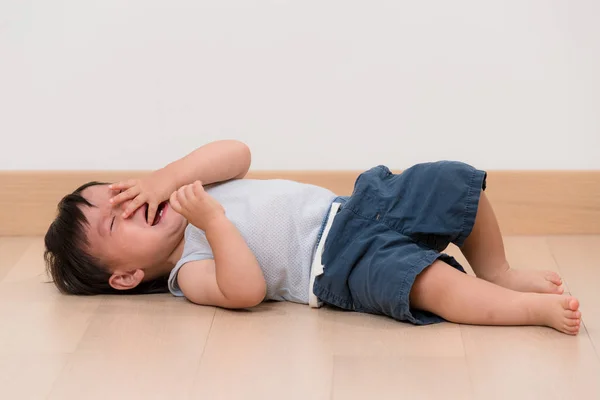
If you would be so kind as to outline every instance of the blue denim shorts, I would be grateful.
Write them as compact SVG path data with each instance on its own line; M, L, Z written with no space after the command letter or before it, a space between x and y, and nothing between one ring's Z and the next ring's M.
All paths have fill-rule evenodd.
M481 192L486 189L486 172L460 162L441 161L416 165L398 174L394 174L385 166L381 165L364 172L357 178L352 195L340 200L343 204L335 218L325 242L322 260L324 272L314 280L313 292L323 302L343 309L388 316L398 320L421 325L445 321L440 316L410 307L409 295L416 278L423 270L439 259L463 272L462 266L452 257L442 252L451 243L461 246L472 230L477 212Z

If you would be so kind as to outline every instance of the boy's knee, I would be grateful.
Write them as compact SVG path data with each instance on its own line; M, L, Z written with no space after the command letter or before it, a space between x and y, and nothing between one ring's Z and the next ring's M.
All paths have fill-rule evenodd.
M451 287L449 289L447 277L448 273L453 273L454 268L441 260L437 260L421 272L416 278L410 293L410 302L411 306L417 308L425 310L431 310L432 305L438 305L446 301L451 292Z

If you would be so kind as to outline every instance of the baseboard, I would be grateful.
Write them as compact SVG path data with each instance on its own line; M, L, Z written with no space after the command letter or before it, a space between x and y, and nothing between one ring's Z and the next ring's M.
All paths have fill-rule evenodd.
M600 171L489 171L487 193L492 203L503 233L507 235L552 234L600 234ZM43 235L54 217L58 201L67 193L73 190L81 184L91 180L114 181L147 175L147 172L108 171L0 171L0 236L30 236ZM248 178L263 179L276 178L289 179L326 187L341 195L350 194L359 171L253 171L248 174Z

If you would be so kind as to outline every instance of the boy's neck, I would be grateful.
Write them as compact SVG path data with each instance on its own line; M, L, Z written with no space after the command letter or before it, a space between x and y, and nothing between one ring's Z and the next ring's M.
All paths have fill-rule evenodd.
M185 242L185 235L182 235L181 240L180 240L178 245L177 246L168 258L169 272L174 268L178 261L182 258Z
M183 234L181 239L176 247L167 259L167 262L160 265L158 265L150 270L145 270L145 280L150 280L169 275L171 271L175 266L182 256L185 242L185 238Z

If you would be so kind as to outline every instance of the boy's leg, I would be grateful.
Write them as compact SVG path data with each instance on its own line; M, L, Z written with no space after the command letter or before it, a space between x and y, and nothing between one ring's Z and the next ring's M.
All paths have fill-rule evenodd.
M442 261L438 260L417 277L410 294L411 307L431 312L451 322L478 325L537 325L548 326L568 334L577 334L579 330L581 314L578 310L579 304L574 297L551 294L525 293L510 290L461 272Z
M561 294L564 290L559 286L563 283L558 275L552 271L520 270L511 269L506 259L502 236L494 212L486 194L482 190L474 226L471 233L460 249L467 259L477 276L488 281L507 288L524 292L553 293Z

